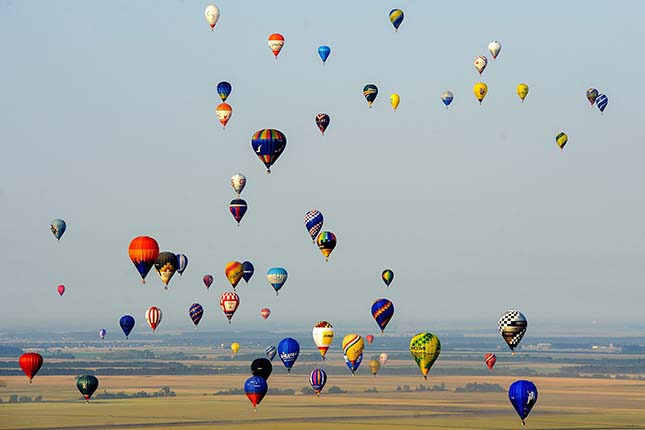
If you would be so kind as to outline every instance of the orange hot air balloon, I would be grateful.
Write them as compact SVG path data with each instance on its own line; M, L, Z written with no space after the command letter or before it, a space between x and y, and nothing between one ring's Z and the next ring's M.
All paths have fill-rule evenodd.
M262 318L266 320L270 315L271 314L271 310L268 308L262 308L261 310L261 314Z
M40 369L43 363L43 358L40 354L36 353L25 353L20 356L19 360L19 364L21 368L25 374L29 379L30 385L34 377Z
M492 371L494 364L495 366L496 360L496 355L491 353L486 353L488 354L485 354L484 360L490 372L491 371Z
M372 344L375 338L373 337L375 336L371 335L372 334L366 336L366 341L367 339L368 344Z
M284 37L280 34L278 33L274 33L269 36L268 40L268 44L274 55L276 59L282 48L285 42L285 41Z
M226 264L225 269L225 274L227 278L232 286L234 290L239 282L243 276L243 266L241 262L233 261Z
M133 239L130 243L128 252L130 258L140 275L143 283L145 283L145 278L153 266L159 254L159 247L157 242L154 238L147 236L140 236Z
M232 115L232 108L229 104L225 103L222 103L217 106L216 110L216 114L218 119L225 129L226 125L230 119Z

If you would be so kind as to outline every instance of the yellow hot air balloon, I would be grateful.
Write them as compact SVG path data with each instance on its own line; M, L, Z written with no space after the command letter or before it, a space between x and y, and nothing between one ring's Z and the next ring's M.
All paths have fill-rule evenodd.
M343 338L342 343L343 352L346 363L352 372L353 375L356 370L361 362L364 349L364 343L363 339L360 335L356 334L348 334Z
M528 85L523 83L521 83L517 85L516 91L518 95L522 101L522 103L528 94L529 90L529 89Z
M394 111L396 111L396 110L399 105L400 101L400 97L398 94L394 93L390 96L391 105Z
M427 375L430 369L439 356L441 349L440 340L434 335L425 331L425 333L419 333L412 338L410 342L410 352L420 369L425 379L427 379Z
M225 274L230 283L234 289L242 278L243 276L243 268L242 263L236 261L232 261L227 263L225 267Z
M230 346L230 348L233 353L233 354L237 354L240 348L240 344L236 342L233 342Z
M562 150L563 150L568 141L568 137L566 133L562 132L557 135L556 136L556 142L560 148Z
M473 90L476 97L480 103L481 104L483 100L486 96L487 94L488 88L486 84L482 82L479 82L474 85Z
M380 368L380 363L378 359L371 359L369 362L369 367L371 372L375 377L378 372Z

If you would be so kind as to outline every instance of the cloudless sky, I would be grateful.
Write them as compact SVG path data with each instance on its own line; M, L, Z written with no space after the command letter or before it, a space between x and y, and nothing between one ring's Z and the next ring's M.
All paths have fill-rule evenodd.
M222 271L229 260L252 260L257 271L251 282L237 287L242 302L230 329L307 327L324 318L342 332L365 327L377 330L369 311L372 301L383 296L394 301L396 312L388 331L433 330L458 327L496 328L497 319L507 309L519 308L529 319L529 329L597 323L617 326L642 324L645 243L643 85L644 2L527 2L329 1L217 1L222 15L213 33L204 19L205 1L115 1L0 1L0 140L2 148L0 175L0 260L2 264L0 328L78 328L118 330L118 317L129 312L137 318L137 330L147 330L143 312L154 304L164 311L161 329L191 329L187 308L195 301L204 305L203 330L228 329L218 298L229 286ZM126 251L131 238L140 235L155 236L162 249L188 254L189 266L183 277L175 276L166 292L153 269L143 287ZM276 128L287 134L287 148L268 176L250 146L251 135L261 128ZM327 264L302 224L305 212L315 208L324 212L324 229L335 232L339 242ZM227 209L234 195L229 178L239 171L249 181L242 195L250 207L239 228ZM217 81L231 81L233 115L225 131L216 119ZM272 266L286 267L290 277L277 298L264 275ZM604 116L584 98L590 86L610 97ZM281 32L287 41L276 62L266 42L269 33ZM52 219L65 218L69 229L58 244L48 229ZM366 83L376 83L380 94L369 110L361 92ZM481 79L490 88L482 107L475 100L471 87ZM405 20L396 34L387 15L397 6L405 10ZM313 120L319 111L331 115L331 124L322 138ZM480 79L472 64L475 55L488 55L490 63ZM522 105L514 90L520 81L529 84L530 93ZM331 56L323 67L316 51L321 44L332 46ZM385 267L395 271L394 283L386 289L379 276ZM456 97L447 111L438 97L448 88ZM554 138L562 130L569 135L569 144L561 153ZM494 39L503 45L495 62L486 47ZM389 107L389 95L396 91L402 98L397 113ZM206 272L215 275L214 285L207 291L200 280ZM274 312L266 322L260 318L260 308L267 306ZM68 287L62 299L55 290L60 282Z

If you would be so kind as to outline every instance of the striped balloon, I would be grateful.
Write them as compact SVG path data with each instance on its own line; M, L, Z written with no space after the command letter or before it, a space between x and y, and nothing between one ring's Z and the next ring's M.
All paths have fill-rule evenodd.
M230 202L229 207L230 212L233 216L239 226L242 219L247 211L247 204L245 200L241 199L235 199Z
M196 303L194 303L190 306L189 311L189 315L194 324L194 325L196 329L203 315L203 308L200 304Z
M252 147L255 153L267 168L267 173L271 173L270 168L280 156L286 147L287 141L286 136L281 131L274 129L263 129L258 131L252 136L251 141Z
M392 302L388 299L382 298L374 301L371 308L371 312L373 317L379 326L382 332L384 331L389 322L393 316L394 312L394 306Z
M329 257L331 253L335 248L337 243L337 239L334 233L327 231L322 231L317 237L316 242L318 246L326 261L328 261Z
M311 385L313 389L317 396L319 396L327 381L327 376L326 372L322 369L316 368L311 373L309 379Z
M311 237L314 244L317 236L322 228L324 220L323 216L321 212L317 210L311 210L306 213L304 218L304 222L307 229Z
M222 310L225 314L230 324L233 316L239 306L240 301L238 295L234 292L229 291L222 294L220 298L220 306Z
M188 264L188 259L186 255L184 254L177 254L178 263L178 267L177 271L180 275L181 276L186 269Z
M268 346L265 350L265 353L269 359L269 360L273 360L277 352L277 351L276 347L271 345L272 346Z
M496 362L496 355L491 353L487 353L486 355L485 353L484 360L490 372L492 369Z
M595 100L597 108L603 113L608 103L608 99L606 95L604 94L599 94Z
M162 313L160 309L152 305L146 312L145 316L148 324L154 332L160 323L162 319Z
M404 12L400 9L394 9L390 11L389 15L389 19L391 23L394 27L397 32L399 27L403 21L404 17Z

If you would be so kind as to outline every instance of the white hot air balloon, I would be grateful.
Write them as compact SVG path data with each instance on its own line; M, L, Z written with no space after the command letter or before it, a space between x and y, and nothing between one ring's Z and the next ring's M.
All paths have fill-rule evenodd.
M501 45L498 41L494 41L488 44L488 49L492 55L493 59L496 59L498 55L501 50Z
M479 56L475 58L474 63L473 61L474 66L480 75L482 74L485 69L487 65L487 58L484 56Z
M231 184L235 192L236 192L238 196L238 198L245 187L246 183L246 178L243 174L239 173L237 173L237 174L231 177Z
M220 16L220 12L218 8L214 5L208 5L205 10L205 17L212 30L212 32Z

